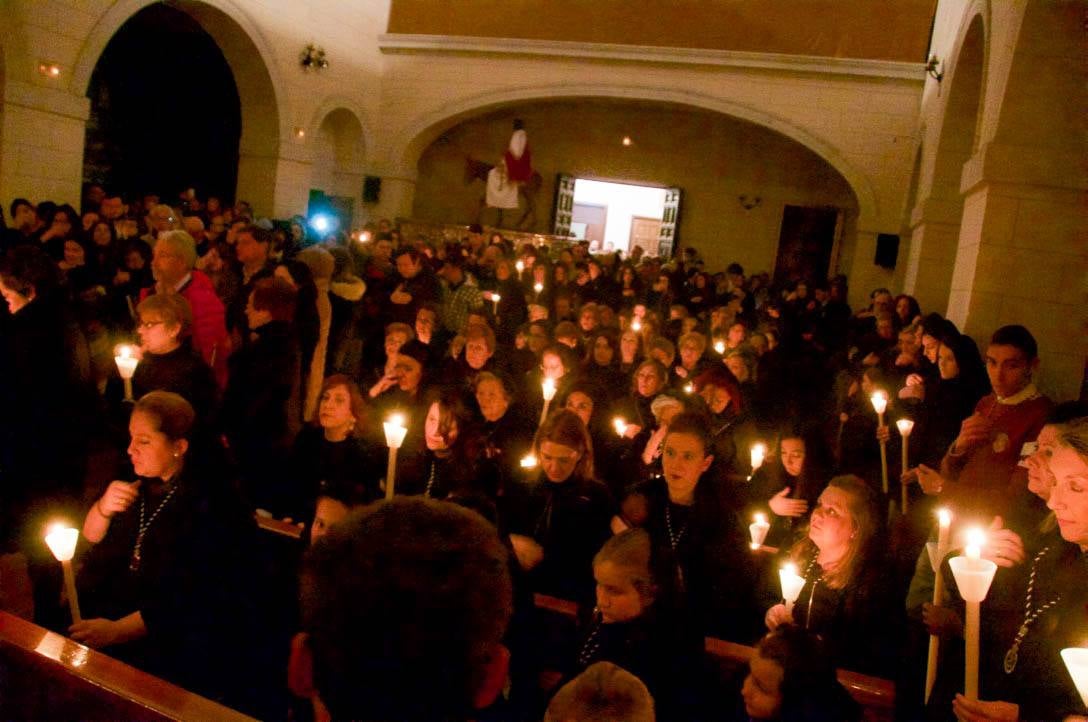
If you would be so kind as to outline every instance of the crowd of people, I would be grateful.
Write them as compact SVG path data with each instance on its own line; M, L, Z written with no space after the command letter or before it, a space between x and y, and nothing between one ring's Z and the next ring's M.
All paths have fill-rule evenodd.
M1043 354L1023 325L996 328L984 348L911 297L874 289L865 309L849 308L846 277L774 283L735 264L713 273L690 246L670 259L628 253L591 254L587 242L520 245L472 226L457 242L404 236L386 220L352 235L318 235L301 217L280 223L254 217L250 207L185 193L168 205L155 196L125 200L91 185L81 208L16 199L0 243L0 289L8 307L0 319L0 541L27 556L39 621L178 684L264 718L555 720L854 720L861 712L834 675L841 668L894 680L900 719L1052 721L1087 714L1059 651L1088 641L1088 407L1083 400L1054 404L1032 383ZM951 511L954 555L970 525L988 530L982 554L999 567L984 613L981 701L963 697L964 613L947 560L934 571L925 544L937 538L937 507ZM42 542L43 524L63 513L82 520L78 582L84 621L67 626L56 566ZM263 555L254 513L300 524L309 546L296 592L268 581L286 573ZM534 592L578 603L582 638L562 659L543 659ZM703 639L709 636L756 647L743 685L726 689L707 668ZM777 569L789 560L804 580L797 598L785 604ZM390 479L385 424L397 415L406 430ZM924 694L929 635L941 639L936 683ZM139 361L127 383L114 359L123 343ZM560 691L540 689L545 667L563 673ZM749 523L766 518L767 537L750 545ZM908 438L890 427L901 417L915 422ZM933 600L938 575L950 592ZM291 696L279 683L289 665Z

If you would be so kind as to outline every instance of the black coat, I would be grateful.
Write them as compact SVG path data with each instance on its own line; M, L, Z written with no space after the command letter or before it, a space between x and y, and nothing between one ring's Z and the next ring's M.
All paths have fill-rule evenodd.
M136 368L132 381L134 399L138 399L149 391L162 390L179 394L193 406L199 420L206 423L212 418L217 398L217 388L212 370L199 354L193 350L190 343L186 341L175 350L165 354L145 354Z

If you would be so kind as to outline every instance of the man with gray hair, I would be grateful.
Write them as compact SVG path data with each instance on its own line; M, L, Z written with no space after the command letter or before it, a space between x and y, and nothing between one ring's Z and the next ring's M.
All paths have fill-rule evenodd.
M189 301L193 314L192 343L194 348L213 369L221 388L225 387L227 375L227 357L230 351L229 339L226 329L224 305L216 294L211 279L200 270L195 270L197 255L195 241L186 231L165 231L155 244L151 266L156 283L153 287L141 291L140 300L157 293L178 293Z

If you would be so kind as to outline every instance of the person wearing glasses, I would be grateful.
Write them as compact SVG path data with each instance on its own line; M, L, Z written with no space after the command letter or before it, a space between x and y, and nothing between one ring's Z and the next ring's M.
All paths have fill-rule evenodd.
M136 399L151 391L160 390L177 393L188 401L196 411L198 421L206 422L213 412L217 398L217 389L211 368L193 348L191 338L193 322L191 305L180 294L157 294L148 297L137 306L137 331L140 341L141 358L131 381Z

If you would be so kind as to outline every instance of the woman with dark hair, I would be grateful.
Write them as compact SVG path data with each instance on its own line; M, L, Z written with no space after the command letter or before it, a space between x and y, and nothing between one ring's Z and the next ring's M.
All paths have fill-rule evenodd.
M795 540L794 535L808 524L809 512L814 507L831 474L831 460L825 443L817 427L794 422L783 426L778 433L777 459L770 459L753 474L749 490L749 500L754 509L767 514L771 526L764 543L769 546L791 546Z
M631 308L636 304L641 303L643 298L643 292L642 281L635 269L630 263L624 263L619 268L617 281L620 298L620 308L626 309Z
M879 536L880 515L876 495L864 481L855 476L839 476L832 479L822 493L812 512L807 535L790 550L789 558L805 581L791 613L783 603L770 607L765 616L767 627L772 630L783 624L793 623L822 635L834 651L840 667L869 674L887 675L892 667L888 654L891 632L899 626L888 595L889 583L880 577L888 569L881 559L882 542Z
M222 463L208 457L193 434L196 415L190 404L177 394L155 390L136 401L129 424L130 441L128 452L136 477L135 481L112 481L86 514L82 535L91 545L81 565L78 582L84 619L70 627L70 637L205 696L253 711L257 691L268 681L259 677L274 665L258 651L261 628L255 568L257 530L251 512L222 477Z
M620 369L620 349L619 338L614 329L608 328L598 328L588 335L586 357L582 364L583 377L604 391L611 400L621 395L627 379Z
M615 413L623 418L627 424L637 427L631 430L630 437L645 429L651 429L655 426L651 406L655 397L666 389L668 378L666 367L656 360L648 359L640 362L632 376L631 391L628 397L619 401L615 407Z
M642 361L642 335L628 326L620 335L619 340L618 369L626 377L633 373L638 364Z
M473 424L473 415L458 388L437 387L427 396L430 401L424 423L424 442L426 450L423 461L425 484L422 492L424 496L437 499L445 499L453 494L463 496L484 492L491 498L495 498L497 489L483 489L478 480L475 461L480 448L480 439Z
M701 633L744 643L751 641L756 624L756 609L749 584L737 584L735 580L754 579L754 574L745 535L734 511L735 504L727 487L707 473L714 461L706 417L695 413L681 413L672 418L665 436L661 457L663 474L637 486L622 503L622 525L646 528L656 545L673 558L682 593L685 612L691 615Z
M537 432L533 447L533 454L540 469L538 479L528 483L512 484L504 501L510 537L520 566L527 573L533 590L573 600L586 601L592 594L592 557L609 536L614 503L606 487L594 478L593 450L588 433L581 419L572 411L560 409L548 417Z
M480 437L480 450L476 468L483 489L494 490L494 496L502 496L510 481L521 476L520 460L531 450L536 425L535 420L528 417L523 407L516 402L517 392L511 379L506 374L483 371L475 376L474 394L481 419L477 426Z
M290 462L293 497L288 513L295 520L307 518L313 511L313 505L322 483L350 492L353 497L365 503L379 498L377 469L381 469L385 458L385 450L370 442L365 433L369 416L367 406L356 383L345 375L333 375L323 381L315 422L304 427L295 438Z
M80 216L71 205L65 204L55 208L46 220L46 226L40 237L40 242L43 248L50 256L59 261L63 258L64 243L67 239L75 237L80 227Z
M913 296L902 294L895 298L894 307L894 311L896 318L896 327L901 328L909 326L922 315L919 303Z
M793 625L785 624L764 636L756 645L749 662L749 671L741 691L743 706L731 719L735 722L858 722L862 719L861 710L838 680L833 657L819 635Z

